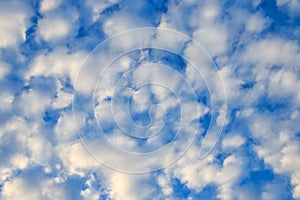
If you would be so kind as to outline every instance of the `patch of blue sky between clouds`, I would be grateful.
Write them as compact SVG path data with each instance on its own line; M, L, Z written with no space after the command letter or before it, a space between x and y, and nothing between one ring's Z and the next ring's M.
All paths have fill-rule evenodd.
M300 94L299 64L300 60L300 3L296 0L214 1L178 0L161 1L151 0L140 1L120 0L88 1L58 0L0 1L0 191L0 199L127 199L220 199L224 200L237 199L300 199L300 147ZM92 49L105 39L115 34L134 28L149 27L149 26L171 28L182 32L192 37L204 46L218 66L226 88L227 102L225 125L221 139L211 153L203 160L198 159L202 135L198 135L195 142L183 157L170 166L151 173L141 174L128 174L112 170L102 165L93 158L81 144L75 130L72 109L72 94L77 73L83 61ZM187 63L179 57L158 51L149 50L144 52L134 52L127 57L137 65L142 62L162 60L163 64L170 65L178 71L192 79L193 75ZM210 107L209 98L206 89L199 87L198 102ZM201 125L201 131L205 137L210 114L207 110L206 115L197 118ZM135 144L116 136L114 141L123 143L125 148L134 150ZM77 126L88 132L95 127L88 127L88 117ZM82 95L78 101L82 110L91 98ZM190 58L196 57L190 52L183 50L182 54ZM109 132L117 127L106 126ZM136 60L144 54L144 60Z

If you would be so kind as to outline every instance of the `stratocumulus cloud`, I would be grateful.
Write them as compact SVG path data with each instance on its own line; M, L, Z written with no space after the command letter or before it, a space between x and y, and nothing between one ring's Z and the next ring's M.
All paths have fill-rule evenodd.
M297 0L245 1L146 0L142 1L120 0L88 1L68 0L40 0L21 1L0 1L0 199L18 200L51 199L123 199L127 200L142 199L265 199L300 199L300 76L300 12L300 4Z

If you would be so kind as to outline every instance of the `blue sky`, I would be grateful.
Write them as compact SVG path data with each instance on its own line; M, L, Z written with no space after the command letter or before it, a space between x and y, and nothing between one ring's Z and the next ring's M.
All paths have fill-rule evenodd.
M266 200L300 199L300 65L300 2L296 0L255 0L251 1L183 0L41 0L17 1L0 1L0 199L6 200L62 199L115 200L181 199L196 200L200 199L241 200L261 199Z

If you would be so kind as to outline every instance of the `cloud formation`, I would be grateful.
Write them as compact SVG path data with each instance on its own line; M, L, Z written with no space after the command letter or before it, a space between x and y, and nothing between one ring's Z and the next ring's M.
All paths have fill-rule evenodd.
M83 1L39 1L0 1L0 172L0 199L177 199L300 199L300 175L299 171L300 147L300 93L299 65L300 61L299 3L295 0L259 1L196 1L192 0L176 1L131 1L127 0Z

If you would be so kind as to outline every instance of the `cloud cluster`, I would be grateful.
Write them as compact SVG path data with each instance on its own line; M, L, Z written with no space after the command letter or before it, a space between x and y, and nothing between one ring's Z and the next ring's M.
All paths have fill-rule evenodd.
M0 199L224 199L300 199L300 175L299 171L300 147L299 123L300 117L300 91L299 66L300 61L299 30L299 3L295 0L278 0L269 4L264 1L200 1L191 0L177 1L134 1L126 0L84 1L36 1L0 1L0 4L0 165Z

